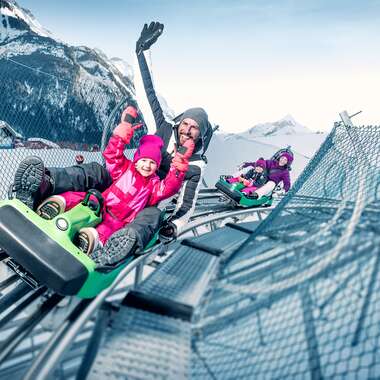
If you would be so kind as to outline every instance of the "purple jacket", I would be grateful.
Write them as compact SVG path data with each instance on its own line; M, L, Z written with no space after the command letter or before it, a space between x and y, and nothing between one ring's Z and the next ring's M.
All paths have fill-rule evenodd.
M279 162L276 160L265 160L266 164L266 169L268 172L268 180L272 181L276 183L276 185L283 181L284 189L287 193L291 186L290 179L289 171L287 167L281 167L279 166ZM241 167L242 168L248 167L251 166L255 167L255 162L244 162Z
M282 180L285 192L287 192L290 188L291 184L290 183L290 177L288 168L286 166L284 167L279 166L279 162L276 160L266 160L266 167L268 171L268 179L276 183L276 185L280 183Z

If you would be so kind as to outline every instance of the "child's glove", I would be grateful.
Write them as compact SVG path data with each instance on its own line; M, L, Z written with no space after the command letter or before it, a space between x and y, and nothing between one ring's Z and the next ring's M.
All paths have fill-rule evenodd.
M137 110L133 106L129 106L122 112L121 123L114 129L113 133L115 136L119 136L127 145L131 140L133 136L134 131L142 126L142 124L133 125L137 117Z
M176 147L175 150L175 154L173 160L172 159L172 164L177 170L185 172L188 170L189 163L189 159L192 155L195 147L195 143L192 139L188 139L184 144L177 149Z
M244 178L242 182L245 187L246 187L250 186L251 182L249 180L245 179Z

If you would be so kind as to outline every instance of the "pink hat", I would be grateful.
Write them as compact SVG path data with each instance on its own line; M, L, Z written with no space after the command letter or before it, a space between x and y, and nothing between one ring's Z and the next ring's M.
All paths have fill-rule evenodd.
M293 156L287 152L282 152L284 153L281 153L280 157L286 157L288 161L289 166L291 164L293 160Z
M255 162L255 166L258 167L262 167L260 168L266 169L266 162L265 160L260 158L261 159L259 159Z
M133 158L133 162L136 163L140 159L145 158L149 158L153 160L157 163L157 166L159 166L161 161L161 150L164 145L163 140L159 136L155 135L144 135L140 140L139 146L136 151Z

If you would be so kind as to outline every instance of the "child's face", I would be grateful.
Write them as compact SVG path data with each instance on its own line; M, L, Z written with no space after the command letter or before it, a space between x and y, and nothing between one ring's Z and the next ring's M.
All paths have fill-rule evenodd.
M142 176L147 177L155 173L157 169L157 163L153 160L149 158L140 158L135 164L136 169Z
M255 172L260 173L262 173L264 170L262 167L258 166L255 167Z
M284 166L288 163L288 159L284 156L281 156L279 160L279 166Z

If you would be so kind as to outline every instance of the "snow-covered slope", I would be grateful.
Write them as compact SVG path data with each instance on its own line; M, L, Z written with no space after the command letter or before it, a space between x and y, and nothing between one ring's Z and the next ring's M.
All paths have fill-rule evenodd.
M205 180L208 186L211 187L215 184L221 174L234 174L237 170L237 166L246 161L254 161L261 157L268 159L278 150L278 147L250 140L245 139L239 136L231 139L225 139L223 135L215 134L207 152L208 163L205 174ZM302 171L309 159L302 155L295 153L295 158L291 174L292 180L295 180Z
M44 37L52 37L51 33L44 28L40 24L29 10L19 6L16 1L12 0L0 0L1 15L0 32L0 39L4 40L6 38L13 38L21 34L27 33L28 31Z
M221 174L231 174L236 172L238 165L245 161L254 161L261 157L268 159L279 149L290 146L295 154L295 159L292 167L291 178L294 182L298 176L318 149L325 139L327 135L322 133L314 133L296 122L289 115L277 122L260 124L249 130L240 134L229 134L215 133L207 152L208 164L205 175L205 179L208 186L213 186ZM251 131L257 128L255 132ZM274 134L267 134L271 132Z
M316 151L326 138L327 134L325 133L311 133L309 134L301 134L285 135L266 137L259 137L253 140L260 143L267 145L272 145L278 147L291 146L292 150L293 150L306 157L311 158Z
M132 84L134 80L134 78L133 67L130 65L125 61L120 58L116 57L112 57L110 61L111 61L113 65L117 68L124 77L129 78Z

